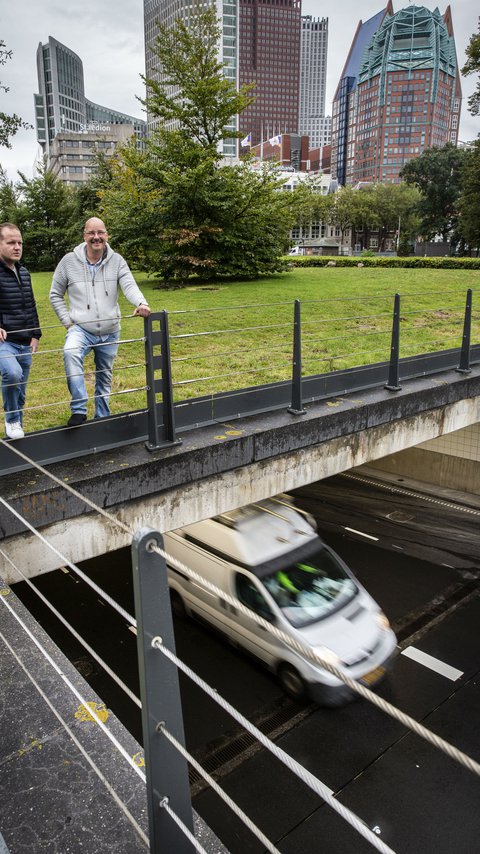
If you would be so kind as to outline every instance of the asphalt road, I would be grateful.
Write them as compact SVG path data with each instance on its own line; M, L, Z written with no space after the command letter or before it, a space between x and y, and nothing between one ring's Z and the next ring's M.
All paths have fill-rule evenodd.
M296 501L316 515L320 534L339 552L387 613L399 637L399 652L391 675L377 692L479 762L480 660L480 533L478 509L442 497L420 494L410 485L368 483L372 479L348 475L329 479L297 492ZM271 674L204 627L188 620L174 624L178 655L334 792L337 800L352 809L393 851L420 854L473 854L480 846L480 779L363 699L334 710L295 704L283 695ZM282 852L333 852L359 854L373 849L302 782L248 736L199 689L182 677L181 684L187 745ZM38 578L38 586L134 691L138 692L135 638L123 619L97 599L96 595L70 572L57 572ZM141 739L139 712L63 627L40 604L23 583L15 590L119 718ZM191 777L194 806L233 854L264 851L262 846L195 776ZM125 550L81 566L128 611L133 612L129 551Z

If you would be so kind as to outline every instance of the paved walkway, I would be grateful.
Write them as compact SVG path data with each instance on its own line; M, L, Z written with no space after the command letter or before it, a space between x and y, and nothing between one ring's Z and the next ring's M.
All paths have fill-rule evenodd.
M143 770L143 753L140 746L104 705L7 586L0 580L0 774L0 854L77 854L100 854L113 851L117 854L138 854L149 850L145 784L135 769ZM196 837L209 854L219 854L226 850L195 814ZM108 737L89 711L93 707L112 736ZM127 759L133 759L134 768Z

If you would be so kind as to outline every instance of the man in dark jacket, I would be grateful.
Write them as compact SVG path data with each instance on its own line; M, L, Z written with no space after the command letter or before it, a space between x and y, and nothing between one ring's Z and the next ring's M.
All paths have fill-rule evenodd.
M23 245L21 234L17 226L10 223L1 223L0 228L0 371L2 382L2 394L5 413L5 431L7 438L14 439L23 438L24 434L22 424L27 382L32 360L32 354L37 351L41 335L36 305L29 272L20 263Z

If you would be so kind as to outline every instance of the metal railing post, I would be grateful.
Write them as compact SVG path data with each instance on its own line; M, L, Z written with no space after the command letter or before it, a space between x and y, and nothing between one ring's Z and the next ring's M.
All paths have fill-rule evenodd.
M460 362L455 371L462 373L471 373L470 362L470 351L471 329L472 301L472 289L467 289L462 342L460 358Z
M391 343L390 358L388 380L385 388L392 391L402 390L399 384L399 358L400 336L400 296L397 292L394 299L394 311L393 315Z
M145 352L149 440L145 443L148 450L154 450L181 442L176 438L175 427L172 378L168 326L168 312L165 310L152 314L144 320L145 340ZM162 396L162 420L160 424L157 402L157 396L160 392ZM161 378L156 377L156 371L161 371Z
M295 300L294 305L293 347L292 383L291 404L287 411L296 415L304 414L306 411L303 406L302 393L302 360L301 337L301 305L299 300Z
M187 764L185 759L157 728L162 722L181 744L185 744L177 667L151 644L153 639L160 636L165 647L175 652L175 648L165 560L152 549L157 546L163 549L163 539L157 531L145 528L135 534L132 543L132 555L140 687L142 706L142 725L146 772L150 846L151 853L170 852L177 854L190 854L195 849L181 829L159 804L166 797L171 808L193 834L193 822Z

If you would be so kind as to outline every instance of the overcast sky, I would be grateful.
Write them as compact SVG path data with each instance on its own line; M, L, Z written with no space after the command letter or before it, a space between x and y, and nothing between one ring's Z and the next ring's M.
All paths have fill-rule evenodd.
M143 0L105 0L80 6L64 0L18 0L3 4L0 37L13 52L13 59L0 68L0 81L11 88L8 94L0 93L0 110L9 113L15 112L34 125L33 93L37 91L36 52L39 42L45 43L51 35L77 53L83 62L86 98L106 106L132 115L143 116L142 109L135 96L143 96L143 85L139 75L144 72ZM331 114L331 100L359 19L365 21L387 5L383 0L303 0L302 13L329 19L328 71L326 111ZM0 162L11 180L15 180L18 169L31 178L37 147L35 130L19 132L12 140L12 150L0 148ZM478 0L450 0L459 67L465 62L465 49L478 23ZM462 79L463 104L459 138L466 141L475 138L480 132L480 119L472 117L468 112L466 102L475 87L475 75ZM395 12L407 5L406 0L394 1ZM424 6L435 9L434 2L425 0ZM446 2L438 7L443 14L447 6Z

